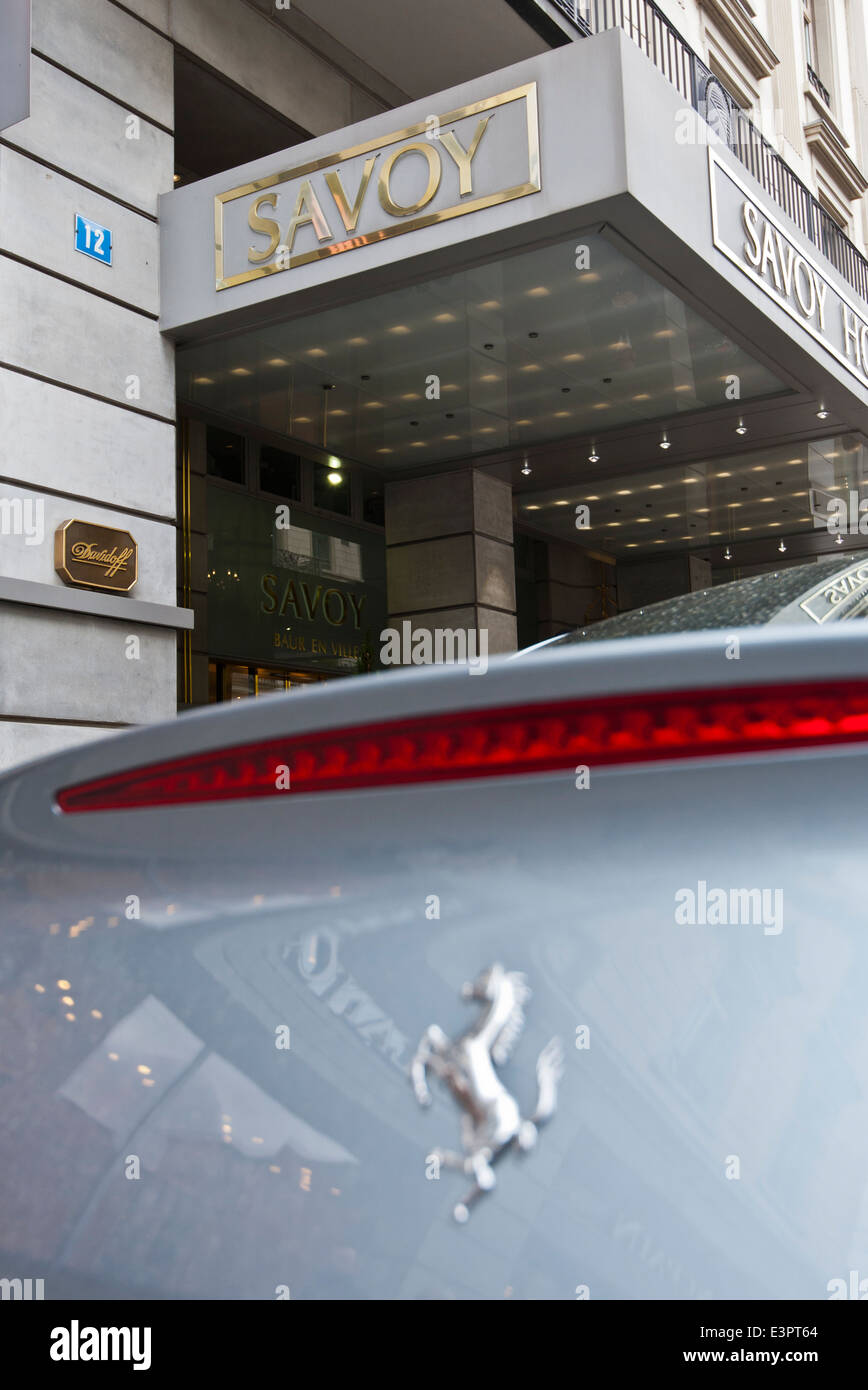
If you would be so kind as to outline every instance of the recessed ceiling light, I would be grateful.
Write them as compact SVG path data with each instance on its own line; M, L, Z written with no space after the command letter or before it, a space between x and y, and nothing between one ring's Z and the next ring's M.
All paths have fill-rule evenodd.
M662 490L663 486L664 485L657 483L649 485L649 490Z
M588 502L600 500L598 495L588 495L584 501Z
M500 308L500 302L495 300L489 300L480 304L478 307L483 310L495 310Z
M633 396L632 399L635 401L639 401L646 400L650 399L650 393L640 393Z
M529 426L533 424L533 421L530 419L520 419L515 422L519 426Z
M655 339L664 339L673 337L675 333L675 330L671 328L667 328L655 332L653 335Z
M346 341L349 346L364 346L368 345L368 339L364 337L358 336L357 337L353 337Z
M443 437L445 441L453 441L457 440L461 437L456 434L450 434Z
M310 349L306 350L306 355L309 355L313 357L323 357L327 355L326 351L318 347L315 347Z
M452 392L460 389L459 385L452 383L447 383L445 384L441 384L441 392L445 392L447 391Z
M410 447L426 447L426 441L415 440L410 442Z
M281 357L276 357L268 360L267 365L276 366L284 366L288 365L287 360Z
M194 384L214 384L213 379L206 376L200 376L194 378Z
M401 396L401 400L415 400L420 399L419 393L414 393L406 393Z
M593 404L592 409L599 410L604 410L609 408L609 402L598 402Z
M572 412L563 410L565 411L554 412L553 418L567 418L571 416Z
M549 291L547 287L543 286L538 286L530 289L525 292L528 297L544 297L549 295Z
M591 271L583 272L579 277L580 280L586 283L598 283L601 277L598 273Z
M664 450L668 450L671 446L671 441L668 440L668 435L666 431L664 431L660 443L660 448Z
M494 373L488 373L481 376L480 380L484 382L495 382L500 379L498 374Z
M529 372L533 371L533 372L541 370L538 364L525 364L519 368L522 371Z
M562 360L566 362L579 361L584 360L584 354L577 352L572 352L563 356Z
M741 508L742 504L739 502L731 502L726 505L731 509Z
M398 335L405 335L410 333L411 331L409 327L405 325L396 325L388 327L388 332Z
M677 392L687 392L693 390L692 386L688 384L680 384L675 386L674 390Z
M450 312L442 312L434 316L434 322L455 322L456 316Z
M364 403L364 408L383 408L383 403L379 401L372 400Z
M719 478L727 478L731 477L731 473L725 471L723 472L718 472L716 476Z
M251 375L251 371L249 369L242 367L237 367L231 370L231 374L241 376L247 376Z
M617 491L616 495L621 496L632 495L632 489L623 489Z
M529 504L526 506L526 510L539 510L540 506L537 504Z
M311 423L311 417L295 417L294 424L304 424Z
M676 519L682 514L678 513L671 513L669 514L665 514L666 519Z
M626 543L625 548L637 548L637 543Z
M650 524L652 518L642 517L638 517L637 520L638 524Z
M390 454L392 451L392 449L388 447L382 447L377 450L378 453L383 454Z
M559 506L565 506L569 505L568 499L559 499L554 502L554 505Z

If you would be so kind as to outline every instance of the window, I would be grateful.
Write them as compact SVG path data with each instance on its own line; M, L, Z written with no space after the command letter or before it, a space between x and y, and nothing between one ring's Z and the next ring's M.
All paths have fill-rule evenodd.
M227 702L269 694L281 693L322 681L329 678L323 674L266 667L245 663L236 663L213 660L209 662L209 703Z
M351 481L349 473L336 459L326 464L314 463L313 488L313 498L314 506L346 517L351 514Z
M803 0L803 15L806 57L808 66L816 71L818 65L816 53L816 26L813 0Z
M213 426L208 426L206 440L207 464L207 472L209 476L244 486L246 482L246 461L245 438Z
M816 0L803 0L803 16L807 73L810 84L826 106L831 108L831 96L829 90L821 79L821 72L829 73L832 65L829 53L828 14L816 5ZM818 27L818 17L822 26L822 33Z
M384 526L384 491L382 483L370 483L366 481L364 485L363 502L363 520L373 525Z
M299 456L269 445L262 445L259 454L259 490L290 501L300 501L300 487L301 461Z

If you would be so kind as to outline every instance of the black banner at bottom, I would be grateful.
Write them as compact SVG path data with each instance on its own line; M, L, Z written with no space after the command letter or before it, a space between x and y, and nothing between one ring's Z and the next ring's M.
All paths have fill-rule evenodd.
M457 1348L449 1331L484 1337L493 1352L499 1343L490 1340L499 1316L491 1304L452 1304L435 1317L428 1303L417 1329L411 1304L401 1303L397 1321L393 1304L297 1301L253 1302L32 1302L5 1300L0 1303L0 1322L8 1365L12 1357L24 1368L54 1377L132 1374L163 1376L170 1371L189 1368L226 1377L237 1371L291 1373L298 1359L309 1374L311 1356L323 1358L323 1371L331 1377L340 1370L342 1352L356 1377L369 1356L368 1373L379 1374L388 1366L402 1375L433 1370L438 1349L442 1349L444 1372L455 1375ZM537 1303L520 1311L507 1300L509 1323L503 1350L523 1343L518 1323L526 1321L557 1340L547 1344L552 1352L568 1336L580 1336L581 1366L599 1362L613 1373L635 1370L666 1373L679 1366L700 1373L708 1368L808 1366L825 1375L859 1363L868 1329L865 1311L842 1302L616 1302L577 1300L567 1309ZM523 1342L529 1352L546 1344Z

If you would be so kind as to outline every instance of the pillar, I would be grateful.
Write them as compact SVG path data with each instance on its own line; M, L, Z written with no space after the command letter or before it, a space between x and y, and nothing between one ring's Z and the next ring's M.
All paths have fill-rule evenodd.
M511 484L475 469L387 483L385 491L387 598L390 625L398 628L405 619L411 621L413 631L442 629L487 632L488 654L504 653L517 649Z

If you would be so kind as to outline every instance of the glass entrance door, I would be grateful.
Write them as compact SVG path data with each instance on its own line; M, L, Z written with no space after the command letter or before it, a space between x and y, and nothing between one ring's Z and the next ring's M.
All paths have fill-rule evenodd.
M209 662L209 702L214 703L247 698L294 689L313 683L318 683L329 678L320 674L302 671L295 671L249 664L215 660Z

